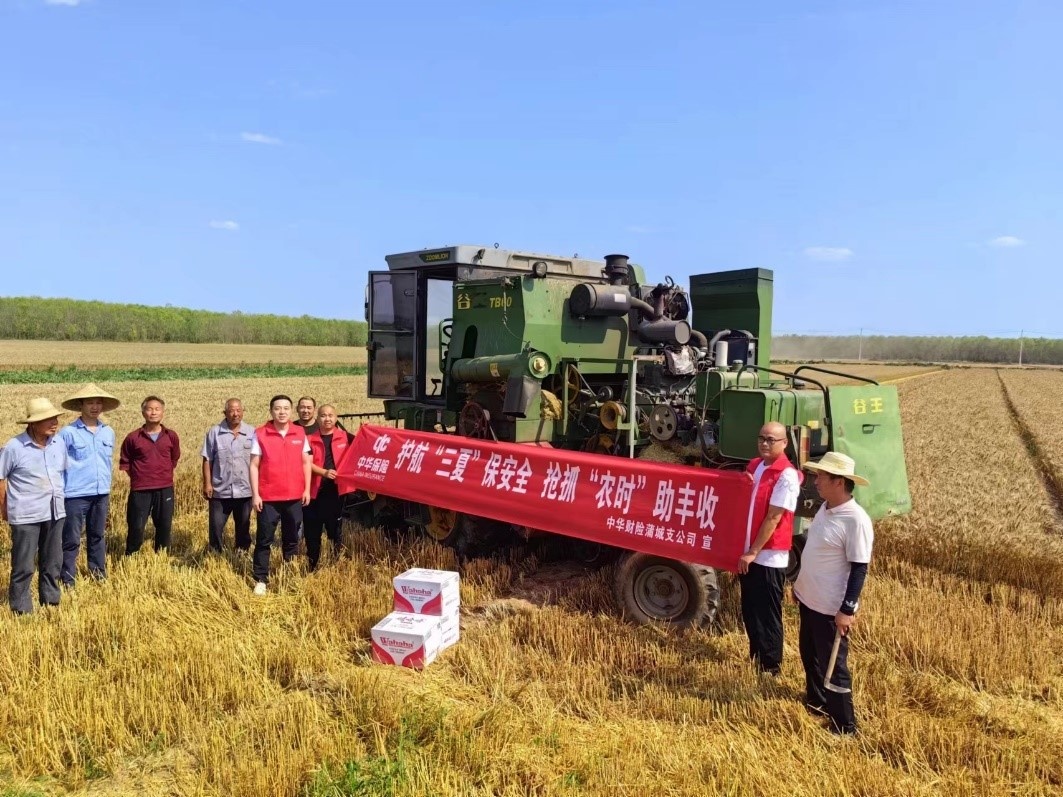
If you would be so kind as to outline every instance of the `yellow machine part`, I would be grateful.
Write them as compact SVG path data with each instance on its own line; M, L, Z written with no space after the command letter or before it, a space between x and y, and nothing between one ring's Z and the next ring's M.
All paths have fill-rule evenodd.
M455 528L457 520L457 514L455 511L429 506L429 522L426 526L426 531L429 536L438 541L446 540L453 532Z

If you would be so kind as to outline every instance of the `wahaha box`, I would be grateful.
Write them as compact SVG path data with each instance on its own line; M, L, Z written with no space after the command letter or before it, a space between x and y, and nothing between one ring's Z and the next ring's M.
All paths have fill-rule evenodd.
M448 648L458 642L460 638L460 610L456 607L452 610L438 618L441 638L440 645L441 650Z
M413 568L395 577L393 581L394 589L393 607L394 611L440 616L450 611L456 611L460 603L460 582L458 573L451 571L432 570L421 568Z
M392 611L371 629L373 660L385 664L392 664L417 669L422 669L433 662L441 648L440 618L435 616L412 614Z

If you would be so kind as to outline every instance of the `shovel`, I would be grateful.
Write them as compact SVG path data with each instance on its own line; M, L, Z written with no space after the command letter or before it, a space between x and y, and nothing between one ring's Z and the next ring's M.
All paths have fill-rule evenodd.
M831 680L834 671L842 637L841 632L836 629L834 641L824 681L824 688L832 692L840 694L851 693L851 689L837 686L832 684Z

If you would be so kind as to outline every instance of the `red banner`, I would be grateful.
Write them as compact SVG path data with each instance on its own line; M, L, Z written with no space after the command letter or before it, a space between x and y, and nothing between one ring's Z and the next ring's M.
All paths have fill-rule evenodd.
M362 490L604 544L733 571L746 547L752 481L744 474L549 448L390 428L362 425L338 466L337 482L340 493Z

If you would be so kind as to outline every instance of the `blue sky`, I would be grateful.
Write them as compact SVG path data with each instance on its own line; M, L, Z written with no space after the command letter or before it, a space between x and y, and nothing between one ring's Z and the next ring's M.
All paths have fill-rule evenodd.
M0 266L3 294L62 296L216 309L360 318L366 270L383 267L384 254L460 242L588 256L626 251L656 279L752 265L775 269L776 331L1018 335L1019 331L1062 338L1063 106L1061 98L1063 5L1056 2L874 2L870 0L714 2L302 2L106 0L0 0Z

